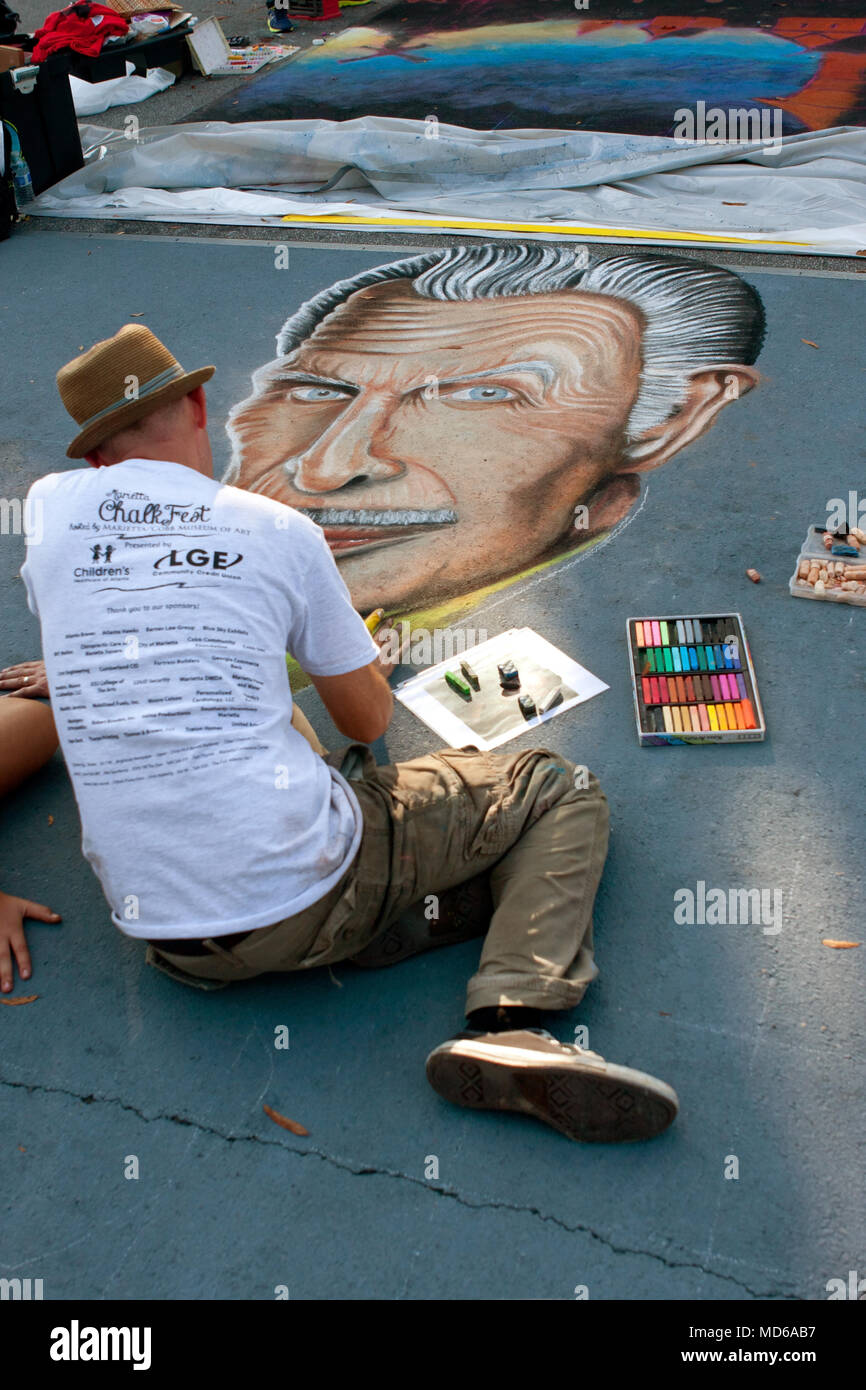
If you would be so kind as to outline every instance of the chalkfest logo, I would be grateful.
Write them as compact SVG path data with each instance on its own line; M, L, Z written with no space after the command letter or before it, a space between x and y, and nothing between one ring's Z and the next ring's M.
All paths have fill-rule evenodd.
M126 525L175 525L181 523L201 523L209 520L211 508L203 504L198 505L154 502L142 494L124 494L115 489L103 500L98 509L100 521Z
M134 1370L149 1370L151 1365L151 1347L152 1333L150 1327L105 1327L87 1326L81 1327L77 1319L73 1319L69 1327L59 1326L52 1329L49 1353L53 1361L132 1361Z

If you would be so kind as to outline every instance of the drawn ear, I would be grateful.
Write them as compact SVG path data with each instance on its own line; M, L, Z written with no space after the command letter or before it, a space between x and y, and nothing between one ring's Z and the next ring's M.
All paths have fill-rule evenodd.
M582 539L590 539L596 535L612 529L626 516L640 496L641 488L639 479L633 474L617 474L602 484L591 496L586 504L586 525Z
M620 473L648 471L661 465L709 429L722 409L755 387L761 380L760 372L753 368L739 363L703 370L690 374L686 399L659 425L647 430L639 440L628 447Z

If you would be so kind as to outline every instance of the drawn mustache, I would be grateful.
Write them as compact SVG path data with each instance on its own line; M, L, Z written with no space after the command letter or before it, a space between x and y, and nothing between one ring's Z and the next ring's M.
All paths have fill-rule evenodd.
M415 509L383 509L328 507L315 508L299 507L300 511L320 527L347 526L383 526L381 527L455 524L458 519L456 511L447 507L431 510Z

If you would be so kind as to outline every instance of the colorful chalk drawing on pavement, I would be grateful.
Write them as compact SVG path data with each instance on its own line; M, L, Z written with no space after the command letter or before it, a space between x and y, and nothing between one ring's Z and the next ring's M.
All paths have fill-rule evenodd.
M781 17L770 26L728 25L723 17L671 15L630 21L581 17L569 0L546 0L542 10L521 0L465 0L446 7L423 0L396 5L371 26L357 26L331 37L324 47L308 50L274 72L257 79L192 118L236 121L300 118L352 119L366 115L427 119L476 129L561 128L661 135L678 133L677 112L703 102L707 108L773 113L773 133L783 135L866 121L866 18Z
M514 241L434 250L388 262L323 288L284 321L276 311L277 355L254 371L252 393L232 407L227 426L234 453L224 480L299 508L322 527L358 610L402 615L468 603L577 553L609 535L633 510L641 496L641 475L661 466L712 428L760 379L754 364L764 338L764 313L758 293L734 272L664 254L591 255L586 247Z

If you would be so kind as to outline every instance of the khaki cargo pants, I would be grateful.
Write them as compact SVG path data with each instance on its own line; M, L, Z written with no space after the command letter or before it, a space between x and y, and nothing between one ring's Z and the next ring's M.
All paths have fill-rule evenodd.
M592 949L592 910L606 855L609 819L607 801L594 775L543 749L507 754L447 749L395 765L377 766L369 750L354 744L364 757L361 775L351 782L364 816L361 847L347 873L324 898L295 916L256 930L228 951L212 938L206 956L173 955L163 947L150 953L151 962L190 984L244 980L266 972L303 970L351 959L413 904L488 872L494 909L476 971L468 983L466 1011L509 1003L556 1011L574 1007L597 972ZM339 768L343 756L328 755L328 761Z

